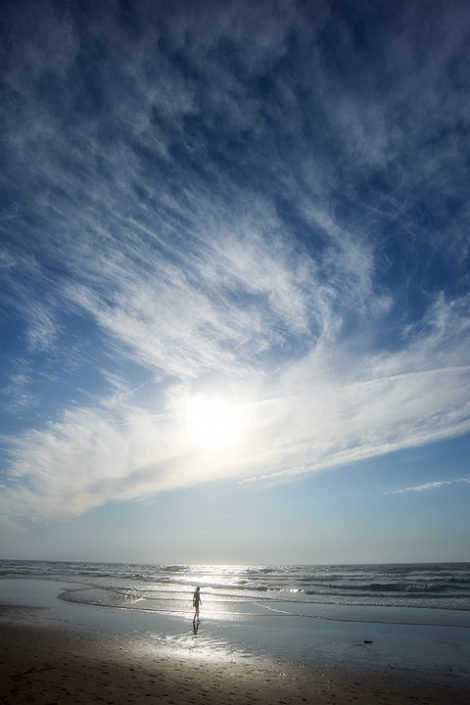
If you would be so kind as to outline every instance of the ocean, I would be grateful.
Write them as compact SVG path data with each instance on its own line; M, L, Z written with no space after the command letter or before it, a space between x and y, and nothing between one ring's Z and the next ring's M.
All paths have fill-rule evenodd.
M0 560L0 580L23 578L59 581L63 584L59 597L68 602L179 615L192 611L192 595L197 584L201 587L202 613L207 617L233 617L247 615L277 616L288 615L311 616L323 606L389 607L394 608L431 608L435 610L470 611L470 563L395 564L373 565L294 565L272 566L206 565L171 565L116 563Z
M356 669L365 667L395 669L401 673L417 672L447 680L467 682L470 676L470 563L359 565L286 565L282 566L186 565L0 560L0 623L31 624L44 629L75 629L81 640L89 633L97 634L108 643L122 643L140 653L222 662L257 657L323 668L347 664ZM197 585L202 589L201 624L193 622L192 596Z

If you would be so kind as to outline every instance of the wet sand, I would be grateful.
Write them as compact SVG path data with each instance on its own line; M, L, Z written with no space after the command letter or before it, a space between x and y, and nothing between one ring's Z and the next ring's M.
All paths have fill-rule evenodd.
M191 613L185 617L71 603L58 598L64 588L63 583L41 580L3 580L0 593L0 705L136 705L154 703L169 705L284 705L306 703L317 705L470 705L470 676L468 660L470 629L444 626L379 624L284 617L267 618L248 616L231 620L228 612L224 619L203 618L199 630L193 630Z
M240 658L235 655L222 659L210 659L187 652L165 654L165 649L154 650L142 647L142 642L128 637L118 640L105 633L71 629L62 623L46 625L14 624L10 622L0 624L0 705L90 705L96 703L111 705L136 705L154 703L167 705L280 704L313 703L317 705L349 704L376 705L469 705L468 683L433 681L432 677L414 672L404 673L389 667L354 667L338 664L328 667L323 664L309 666L257 657Z

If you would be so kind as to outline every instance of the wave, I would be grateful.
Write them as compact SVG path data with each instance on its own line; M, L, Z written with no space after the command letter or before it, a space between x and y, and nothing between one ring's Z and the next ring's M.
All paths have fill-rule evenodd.
M190 598L195 586L199 584L209 600L235 602L263 596L263 600L296 603L378 604L404 606L437 606L441 608L470 610L470 563L353 565L227 566L170 565L148 564L1 560L0 565L0 580L13 577L68 581L91 589L133 595L136 600L163 599L164 594L168 594L170 599Z

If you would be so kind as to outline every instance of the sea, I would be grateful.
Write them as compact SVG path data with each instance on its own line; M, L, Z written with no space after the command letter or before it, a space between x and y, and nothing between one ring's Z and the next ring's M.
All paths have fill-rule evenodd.
M165 565L153 564L0 560L0 580L33 579L61 582L59 598L68 602L185 616L192 608L192 596L196 585L201 587L202 605L201 611L206 617L254 615L273 616L311 615L322 606L386 607L397 608L430 608L434 610L470 611L470 563L429 563L354 565L273 565L262 566L220 565Z

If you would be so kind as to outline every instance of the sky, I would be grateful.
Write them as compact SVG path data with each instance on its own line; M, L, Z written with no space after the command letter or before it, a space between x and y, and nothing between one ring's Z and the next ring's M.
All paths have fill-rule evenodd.
M0 335L0 557L170 563L313 563L470 561L470 132L470 7L466 0L356 0L122 1L3 0L1 22Z

